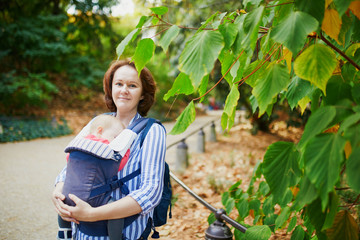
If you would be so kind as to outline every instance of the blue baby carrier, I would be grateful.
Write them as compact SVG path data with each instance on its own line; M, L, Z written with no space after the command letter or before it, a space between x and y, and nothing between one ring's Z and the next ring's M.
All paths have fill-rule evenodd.
M123 156L139 134L140 148L150 128L155 122L161 125L160 121L150 118L138 118L129 127L121 132L109 145L104 143L82 138L76 138L66 147L65 152L70 152L67 168L66 176L63 189L63 193L66 197L64 202L73 207L75 203L67 197L69 193L73 194L90 204L94 208L108 203L111 199L111 192L119 187L121 192L126 195L130 193L126 185L127 182L141 173L141 168L119 180L117 174ZM93 222L81 222L78 226L81 232L93 236L104 236L109 235L111 240L120 238L111 236L121 235L122 229L131 224L139 215L139 214L119 220L109 220ZM171 204L171 194L172 194L169 176L169 168L165 162L164 191L160 203L154 210L154 217L153 222L156 227L159 220L154 220L160 217L161 225L166 223L167 212ZM145 231L148 235L152 229L149 225ZM161 212L159 216L159 211L164 212L165 209L165 216ZM169 215L171 216L171 210Z

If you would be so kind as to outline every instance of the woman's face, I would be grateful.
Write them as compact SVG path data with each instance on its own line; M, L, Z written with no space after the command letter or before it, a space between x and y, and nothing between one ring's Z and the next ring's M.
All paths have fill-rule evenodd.
M112 97L115 104L117 108L117 113L128 114L135 115L137 111L138 102L143 99L142 92L143 87L141 81L138 77L137 71L133 67L126 65L117 69L114 74L112 85Z

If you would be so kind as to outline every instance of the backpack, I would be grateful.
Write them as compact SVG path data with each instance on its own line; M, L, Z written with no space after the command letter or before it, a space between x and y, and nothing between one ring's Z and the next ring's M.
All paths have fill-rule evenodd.
M126 195L130 192L125 183L141 173L141 169L138 169L132 173L120 179L117 176L117 171L121 161L122 155L114 151L105 144L85 139L78 140L74 139L64 151L70 153L66 177L63 192L66 197L68 193L73 193L94 207L100 206L106 204L110 201L110 195L113 190L119 188L122 193ZM164 184L163 193L159 204L154 210L153 218L149 220L148 224L142 236L146 239L153 228L154 232L153 238L159 237L154 227L164 225L167 220L167 211L171 219L171 201L172 191L170 181L170 173L168 164L165 161ZM111 235L116 236L121 236L122 229L129 225L136 220L139 214L120 220L120 227L116 226L116 233L110 233L113 231L108 229L108 225L112 221L84 222L80 222L79 229L86 234L94 236L109 235L111 240L119 237L111 238ZM127 128L136 133L133 141L139 133L140 147L142 147L143 142L152 124L157 123L163 126L159 121L151 118L138 118ZM83 172L90 168L92 177L87 179L88 172L81 173L77 172L80 168ZM65 204L74 205L70 199L65 199ZM68 186L76 185L76 189L67 186L66 181L73 183Z

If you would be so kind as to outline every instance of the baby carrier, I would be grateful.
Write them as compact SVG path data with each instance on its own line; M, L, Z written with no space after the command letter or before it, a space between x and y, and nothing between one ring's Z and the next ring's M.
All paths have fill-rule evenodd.
M121 132L109 145L99 142L83 138L76 138L66 147L65 152L70 152L65 181L63 189L63 193L66 197L64 202L69 205L74 206L74 202L67 197L69 193L73 194L90 204L93 208L106 204L110 201L112 191L119 188L122 193L126 195L130 192L125 183L141 173L141 168L119 180L117 174L120 165L125 166L121 161L133 142L139 134L141 148L146 135L153 123L157 123L161 125L160 121L150 118L140 118L135 120L129 127ZM108 230L108 225L111 226L116 220L110 224L110 221L86 222L80 222L79 227L80 231L88 235L95 236L102 236L109 235L112 240L112 230ZM165 162L166 166L164 181L164 189L161 201L158 207L154 211L154 218L157 218L159 207L163 213L166 207L165 214L165 222L166 224L167 212L171 202L171 187L170 183L168 166ZM132 223L139 215L134 215L121 220L119 225L114 228L119 229L121 235L122 229ZM162 213L162 220L164 218Z

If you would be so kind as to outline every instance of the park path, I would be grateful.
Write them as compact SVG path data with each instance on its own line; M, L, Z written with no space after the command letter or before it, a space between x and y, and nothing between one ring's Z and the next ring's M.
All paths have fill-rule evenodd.
M37 239L54 239L57 231L57 217L50 198L54 185L54 180L65 164L65 156L64 149L69 142L74 136L66 136L52 139L40 139L24 142L10 143L0 144L0 187L1 191L0 204L0 240ZM213 112L203 116L197 117L193 124L182 134L178 135L168 135L167 140L168 146L182 139L186 136L205 125L204 132L208 137L210 129L210 122L215 121L217 130L220 129L219 120L220 116L218 112ZM170 168L174 164L176 153L176 146L167 150L166 161L170 164ZM185 140L189 147L189 153L196 151L196 145L197 133ZM175 123L165 123L164 125L168 132L169 132Z

